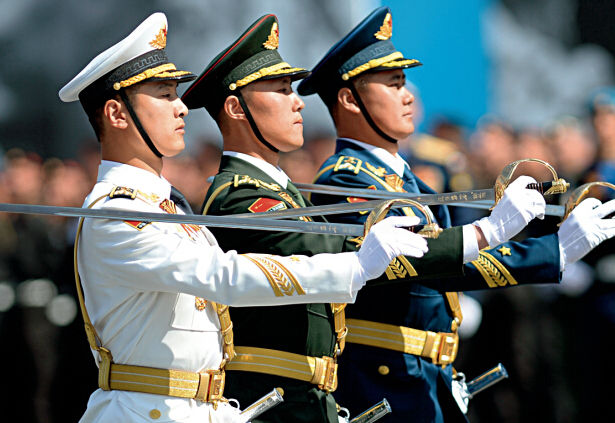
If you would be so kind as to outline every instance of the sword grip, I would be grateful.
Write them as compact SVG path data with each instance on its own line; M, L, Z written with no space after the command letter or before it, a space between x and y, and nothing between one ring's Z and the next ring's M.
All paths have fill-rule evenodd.
M421 236L425 238L437 238L442 231L437 224L432 223L430 224L421 224L405 228L408 230Z
M508 378L508 374L506 370L500 362L497 366L472 380L467 383L467 390L470 398L471 398L478 393L490 387L496 383L506 378Z
M350 420L350 423L370 423L374 422L378 420L387 414L393 412L386 398L367 410Z
M555 181L549 181L545 182L531 183L526 186L527 189L532 189L536 190L543 195L547 195L565 193L570 184L561 178Z

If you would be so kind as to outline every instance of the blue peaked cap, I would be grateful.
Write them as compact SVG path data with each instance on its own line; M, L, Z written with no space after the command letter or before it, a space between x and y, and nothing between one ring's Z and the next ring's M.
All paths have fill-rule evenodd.
M301 81L297 90L300 95L310 95L317 93L327 105L332 96L336 96L339 89L347 85L351 79L365 72L369 72L413 67L422 65L417 59L406 59L401 52L397 51L391 41L392 33L392 16L389 7L381 7L375 10L329 50L312 71L311 75Z

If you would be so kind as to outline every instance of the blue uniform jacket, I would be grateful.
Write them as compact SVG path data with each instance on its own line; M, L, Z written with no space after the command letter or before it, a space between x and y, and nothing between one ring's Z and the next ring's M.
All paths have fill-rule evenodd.
M525 284L558 283L560 279L559 264L559 251L557 235L549 235L520 242L510 242L480 251L479 259L465 265L465 277L428 281L392 286L378 286L366 287L360 292L355 304L347 307L347 317L438 332L451 332L452 316L443 292L501 288ZM350 343L340 360L339 385L336 397L341 405L357 412L386 397L392 405L393 413L382 421L399 422L437 422L466 421L454 402L451 393L452 366L436 366L428 359L390 350ZM435 192L406 169L403 178L399 178L392 169L368 151L353 143L338 139L335 154L324 163L317 176L316 183L331 185L382 190L416 192L416 186L421 193ZM352 197L333 197L329 195L312 195L312 203L319 204L357 202L363 199ZM431 206L431 210L440 226L450 227L450 217L446 206ZM368 213L344 215L332 215L330 221L350 223L364 223ZM413 209L392 209L389 215L422 214ZM384 365L390 370L385 376L377 370Z

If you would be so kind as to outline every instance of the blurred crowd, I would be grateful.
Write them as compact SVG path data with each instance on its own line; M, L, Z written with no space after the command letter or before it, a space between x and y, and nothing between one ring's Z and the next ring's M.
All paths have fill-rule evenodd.
M472 422L536 422L614 421L614 412L610 405L610 378L615 366L607 359L615 343L610 335L615 328L615 246L612 242L604 244L576 266L566 270L561 286L529 286L516 290L482 291L466 295L468 325L456 367L471 379L501 361L507 368L511 378L476 396L469 409ZM97 373L83 331L74 284L72 252L77 220L73 218L0 213L0 334L4 381L0 385L0 398L10 404L11 420L26 422L75 422L84 410L89 395L97 386ZM541 128L513 128L504 121L487 115L473 128L467 128L449 118L435 118L428 129L400 142L401 152L421 178L439 192L490 188L505 165L527 156L547 161L574 187L588 181L615 182L615 89L605 89L593 96L587 117L564 117ZM2 152L0 166L0 202L80 207L95 181L99 159L98 145L91 140L71 159L43 158L33 152L14 149ZM217 172L221 151L216 142L203 140L193 153L165 159L164 176L185 195L195 211L199 211L209 184L206 179ZM280 165L295 182L311 183L322 161L334 152L335 140L331 135L310 136L301 150L283 154ZM558 218L547 218L543 223L530 225L523 237L557 231ZM457 207L453 209L455 224L469 223L486 211ZM529 174L539 180L550 180L552 176L544 167L532 163L521 166L517 173ZM603 200L615 198L613 190L591 192ZM547 199L559 205L566 197Z

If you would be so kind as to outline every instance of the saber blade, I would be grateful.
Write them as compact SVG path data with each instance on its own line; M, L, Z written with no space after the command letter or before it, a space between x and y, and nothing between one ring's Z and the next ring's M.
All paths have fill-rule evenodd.
M140 221L203 225L211 227L222 227L244 229L329 234L344 236L363 236L363 226L354 224L342 224L318 222L290 221L267 218L246 219L237 215L229 216L210 216L136 212L127 210L107 209L97 209L19 204L0 203L0 212L22 214L45 215L68 217L80 217Z
M353 213L365 211L370 211L382 204L382 200L369 200L363 202L343 204L331 204L292 209L254 214L255 213L243 213L234 215L234 216L251 219L262 218L276 219L293 218L304 216L323 216L328 215ZM382 191L381 194L385 195L387 199L413 199L423 204L429 204L434 205L441 204L445 204L449 206L454 206L484 209L489 209L494 205L492 201L476 201L460 203L452 202L445 203L436 201L435 196L440 196L445 194L424 194L418 195L405 193L387 192ZM545 214L550 216L564 217L564 206L556 205L547 205ZM395 204L390 208L399 208L408 207L407 205L399 204ZM427 196L434 196L432 202L423 201Z

